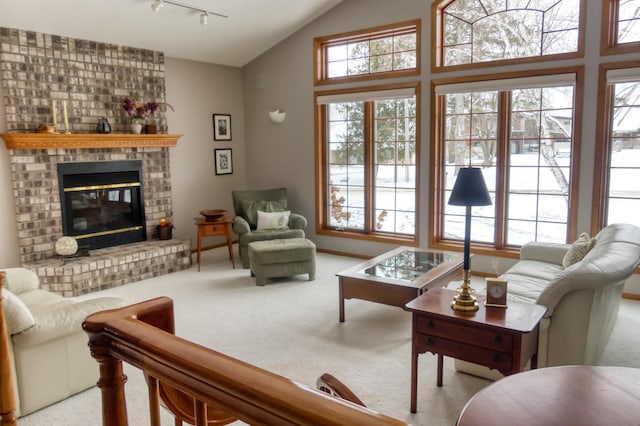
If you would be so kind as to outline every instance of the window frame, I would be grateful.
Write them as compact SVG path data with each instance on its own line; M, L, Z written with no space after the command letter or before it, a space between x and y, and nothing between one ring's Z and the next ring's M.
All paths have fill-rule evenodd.
M385 78L391 78L420 75L421 70L421 19L401 22L337 34L319 37L314 38L314 85L336 84L350 82L377 80ZM352 76L329 77L327 69L327 48L333 45L339 45L347 42L368 41L400 33L411 33L415 31L416 37L416 68L354 75Z
M443 196L445 187L444 174L444 158L446 150L444 143L444 117L439 115L445 111L444 96L436 95L436 86L455 83L478 82L572 73L575 74L573 137L574 141L570 165L571 170L569 186L569 206L567 210L567 232L566 241L572 241L577 235L579 176L582 118L583 114L582 107L584 92L584 66L540 70L431 80L431 138L429 204L429 246L437 249L448 250L459 250L464 242L443 238L443 219L446 201ZM507 174L507 147L504 141L508 140L510 121L510 107L498 113L497 133L498 145L496 194L495 217L496 226L493 243L472 242L474 250L477 254L494 255L499 252L501 256L517 258L520 254L520 246L506 246L507 211L506 206L507 190L506 186Z
M567 59L580 58L584 56L585 44L586 6L586 0L580 0L580 15L578 19L578 43L577 50L573 52L522 58L505 59L467 64L451 65L444 65L444 51L443 47L444 33L443 10L452 3L458 0L435 0L432 6L431 18L432 38L431 61L431 69L432 73L446 72L458 70L479 69L504 65L523 64L545 61L556 61L560 59Z
M640 42L619 43L617 39L618 19L618 10L619 0L602 0L601 42L600 55L606 55L632 53L640 52Z
M598 93L597 123L596 130L595 152L600 154L595 156L594 163L594 170L593 193L591 212L591 231L593 236L607 225L608 209L609 175L610 166L611 146L613 85L607 85L607 72L611 70L640 67L640 61L626 61L600 64L599 70Z
M420 224L420 186L421 118L421 83L417 81L373 86L320 91L314 92L314 110L316 173L316 233L320 235L412 246L419 246ZM317 99L321 96L390 90L404 88L411 88L415 91L416 107L416 157L415 220L415 235L398 234L375 231L374 227L370 226L371 230L366 229L361 232L350 230L338 230L333 227L329 227L328 206L330 202L327 198L327 175L328 165L326 152L327 120L327 109L325 105L318 105ZM369 178L365 187L366 196L371 200L376 189ZM365 128L365 144L373 144L373 133L369 128ZM369 166L365 171L365 175L369 173ZM365 161L370 164L371 160Z

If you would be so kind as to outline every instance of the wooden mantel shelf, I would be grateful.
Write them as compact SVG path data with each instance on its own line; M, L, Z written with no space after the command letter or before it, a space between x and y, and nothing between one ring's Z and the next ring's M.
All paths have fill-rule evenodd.
M78 149L101 148L173 147L177 145L177 141L183 135L175 134L68 134L45 133L5 133L0 135L5 141L7 148L11 150L56 149Z

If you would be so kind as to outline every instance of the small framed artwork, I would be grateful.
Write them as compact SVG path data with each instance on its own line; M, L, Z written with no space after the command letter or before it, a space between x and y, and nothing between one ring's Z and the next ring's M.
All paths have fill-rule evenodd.
M231 114L213 114L213 123L214 137L214 141L231 141L232 139L231 118Z
M233 172L232 149L214 149L215 163L215 175L232 174Z

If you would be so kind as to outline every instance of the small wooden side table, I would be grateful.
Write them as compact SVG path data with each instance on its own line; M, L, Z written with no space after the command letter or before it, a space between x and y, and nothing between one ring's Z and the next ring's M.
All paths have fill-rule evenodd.
M531 369L537 368L538 332L540 322L547 309L540 305L509 301L508 308L484 307L484 295L478 295L479 311L466 313L453 310L450 306L456 291L443 288L435 288L406 304L406 308L413 313L412 334L411 399L411 412L415 413L417 409L417 389L418 355L429 351L438 356L437 386L442 386L443 356L447 356L482 365L495 369L506 375L517 373L531 360Z
M200 271L200 267L202 244L202 238L214 236L225 236L226 238L229 252L229 256L233 267L235 270L235 263L232 242L232 227L233 219L227 215L216 221L207 221L201 217L194 218L194 222L198 228L197 247L197 255L198 271Z

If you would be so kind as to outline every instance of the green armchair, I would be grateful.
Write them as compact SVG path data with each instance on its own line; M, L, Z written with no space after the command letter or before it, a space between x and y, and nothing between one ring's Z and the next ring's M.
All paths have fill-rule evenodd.
M262 190L232 190L232 196L235 215L232 228L235 233L239 235L239 251L243 268L249 268L248 246L250 242L288 238L305 238L304 230L308 223L306 218L300 214L290 213L287 202L287 192L286 187Z

